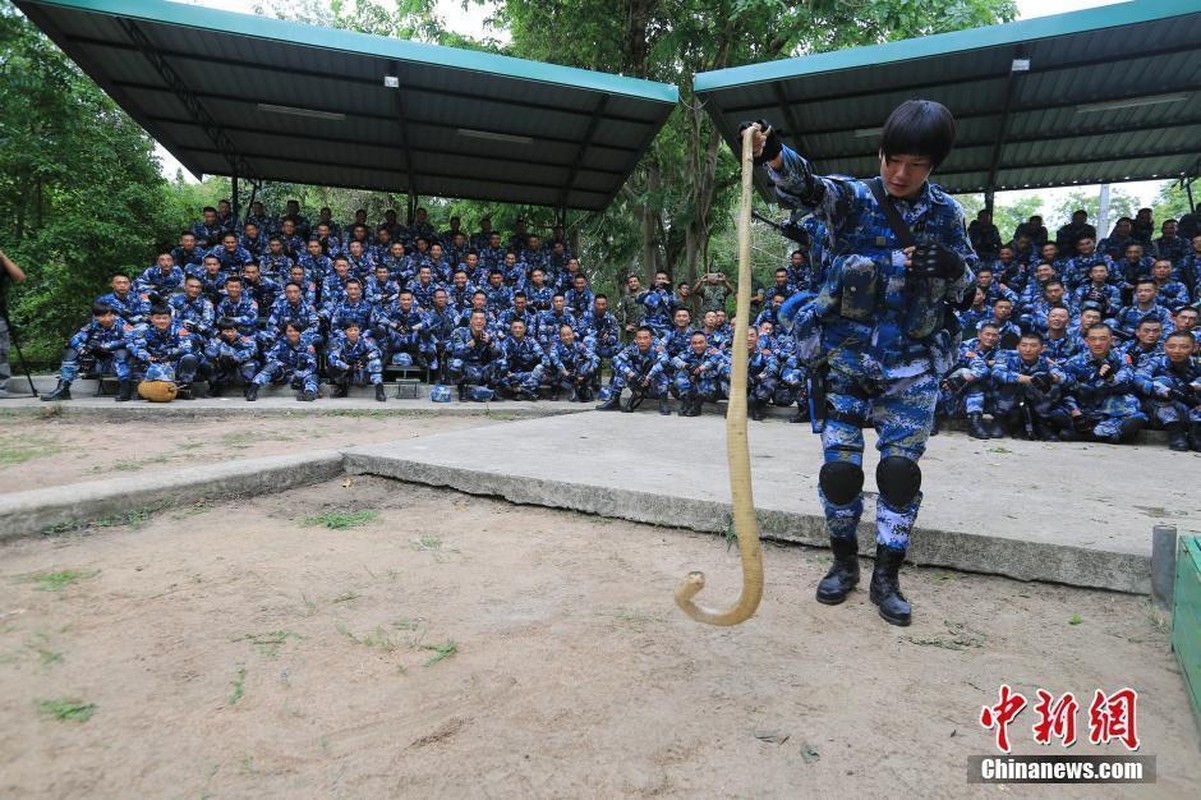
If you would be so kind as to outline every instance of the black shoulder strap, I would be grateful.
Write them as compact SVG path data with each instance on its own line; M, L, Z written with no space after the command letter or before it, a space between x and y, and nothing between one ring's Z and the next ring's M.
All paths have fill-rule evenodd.
M916 241L912 233L901 217L893 202L887 195L884 189L882 179L878 176L866 182L874 197L884 213L902 248L916 246Z

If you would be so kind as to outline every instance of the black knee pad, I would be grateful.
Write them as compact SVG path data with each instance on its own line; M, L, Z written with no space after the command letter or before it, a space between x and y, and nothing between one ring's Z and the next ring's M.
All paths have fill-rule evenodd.
M849 462L839 461L824 463L819 474L819 485L826 498L835 505L847 505L858 497L862 489L864 481L864 474L860 466Z
M917 463L903 456L887 456L879 462L876 473L877 484L881 497L893 508L903 508L909 505L917 495L921 486L921 472Z

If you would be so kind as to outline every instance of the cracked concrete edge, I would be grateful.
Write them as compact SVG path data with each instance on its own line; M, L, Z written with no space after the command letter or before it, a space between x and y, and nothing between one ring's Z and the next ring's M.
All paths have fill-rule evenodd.
M418 417L440 416L493 417L500 420L541 418L590 411L592 406L576 407L547 404L438 404L401 406L397 400L386 404L363 404L352 406L331 406L307 404L300 408L290 405L206 405L204 400L192 401L177 401L167 404L138 403L117 405L82 404L77 402L49 404L6 404L0 408L0 419L48 419L78 416L113 422L179 420L244 416L255 417L288 417L304 419L314 416L381 417Z
M441 466L352 449L345 452L345 469L350 474L372 474L414 483L451 488L471 494L497 496L514 503L545 506L657 525L724 534L731 518L731 507L727 503L666 496L638 491L525 478L478 470ZM1150 553L1144 556L960 532L918 528L908 558L914 564L1009 577L1017 580L1048 582L1136 594L1150 593ZM757 512L760 534L764 539L826 548L828 542L823 516L771 510ZM864 522L859 529L860 551L865 555L875 554L874 527Z
M0 495L0 544L25 537L86 528L89 522L145 509L160 511L209 499L254 495L307 485L344 475L343 454L335 449L298 454L215 463L187 469L127 478L117 478Z

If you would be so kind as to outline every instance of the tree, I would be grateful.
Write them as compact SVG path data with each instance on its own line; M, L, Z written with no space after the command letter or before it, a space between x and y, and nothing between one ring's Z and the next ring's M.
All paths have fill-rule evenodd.
M1058 204L1047 222L1047 226L1052 235L1061 226L1070 222L1072 213L1083 208L1088 214L1089 223L1098 226L1100 218L1100 201L1099 192L1088 193L1076 190ZM1108 220L1111 228L1118 218L1125 216L1134 217L1140 202L1137 197L1119 187L1111 186L1109 203ZM1098 236L1105 237L1109 231L1098 231Z
M115 267L140 268L151 263L155 249L173 242L187 217L181 217L153 154L154 142L65 57L62 52L8 3L0 3L0 235L6 248L25 269L30 279L17 287L10 298L10 314L24 332L24 354L36 360L54 361L67 334L87 316L87 303L98 294Z

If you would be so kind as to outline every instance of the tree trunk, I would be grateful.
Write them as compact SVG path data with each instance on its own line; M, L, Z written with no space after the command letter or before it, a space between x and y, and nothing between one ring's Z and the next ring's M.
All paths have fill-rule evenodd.
M660 240L661 210L648 203L641 206L643 242L642 273L645 282L649 285L654 273L661 269ZM662 184L662 175L656 159L651 155L647 160L647 172L645 197L657 196Z

